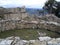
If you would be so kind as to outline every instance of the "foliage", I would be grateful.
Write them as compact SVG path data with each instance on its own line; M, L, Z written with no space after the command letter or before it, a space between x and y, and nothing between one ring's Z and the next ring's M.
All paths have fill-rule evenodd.
M54 0L49 0L45 3L45 7L44 5L43 9L48 11L48 13L50 13L54 14L58 17L60 17L60 2L58 2Z

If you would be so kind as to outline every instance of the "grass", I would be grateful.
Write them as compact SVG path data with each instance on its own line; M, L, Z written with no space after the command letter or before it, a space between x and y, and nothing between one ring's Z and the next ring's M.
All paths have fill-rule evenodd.
M18 30L13 30L5 31L0 33L0 38L4 38L12 36L18 36L22 39L30 40L35 39L37 39L38 35L39 36L37 32L37 31L42 32L48 33L47 34L47 36L56 37L60 37L60 35L54 32L49 31L41 29L22 29Z

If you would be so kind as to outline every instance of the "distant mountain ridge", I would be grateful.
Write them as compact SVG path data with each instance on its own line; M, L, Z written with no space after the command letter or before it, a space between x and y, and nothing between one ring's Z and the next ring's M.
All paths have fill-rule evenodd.
M38 9L39 10L43 10L41 9L30 8L26 8L26 11L30 14L39 15Z
M27 13L31 14L30 15L34 14L32 15L39 15L39 11L44 9L39 8L41 9L35 8L25 8ZM11 9L9 8L0 7L0 9L9 9L7 10ZM14 7L17 8L22 8L20 7ZM13 9L15 8L10 8Z

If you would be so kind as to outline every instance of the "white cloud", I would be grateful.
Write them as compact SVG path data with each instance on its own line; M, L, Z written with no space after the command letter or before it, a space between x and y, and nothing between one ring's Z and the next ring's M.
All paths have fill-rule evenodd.
M43 7L43 6L46 1L47 0L0 0L0 6L4 6L5 7L12 6L10 7L15 6L21 6L25 5L27 7L40 7L38 8L42 7Z
M21 6L25 5L27 7L39 7L40 6L41 7L45 4L43 3L47 0L0 0L0 6L5 6L6 7L14 5L15 6Z
M56 0L56 1L60 1L60 0Z
M46 1L47 0L23 0L22 3L22 5L24 5L28 7L42 7Z

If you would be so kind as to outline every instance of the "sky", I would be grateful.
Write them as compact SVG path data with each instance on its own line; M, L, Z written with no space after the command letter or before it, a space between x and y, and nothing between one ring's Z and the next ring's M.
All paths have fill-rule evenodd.
M28 8L42 8L47 0L0 0L0 6L7 8L8 6L8 8L11 7L17 7L26 6ZM60 0L56 0L59 1L60 1Z

